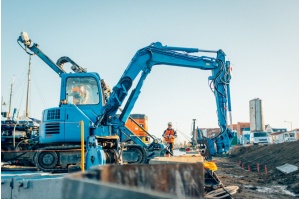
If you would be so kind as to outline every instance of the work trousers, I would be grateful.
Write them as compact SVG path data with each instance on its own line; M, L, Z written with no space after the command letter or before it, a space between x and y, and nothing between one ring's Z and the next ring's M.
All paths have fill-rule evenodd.
M174 155L173 153L174 143L169 143L169 151Z

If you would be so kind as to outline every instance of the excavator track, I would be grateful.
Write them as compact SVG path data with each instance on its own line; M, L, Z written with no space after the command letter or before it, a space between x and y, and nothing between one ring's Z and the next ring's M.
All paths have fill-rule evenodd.
M81 157L80 149L80 145L71 145L65 146L61 145L49 146L41 146L40 147L31 151L22 151L24 150L14 152L15 155L6 156L20 162L25 160L24 157L26 154L30 154L25 157L27 161L25 162L31 162L39 170L45 172L58 172L56 173L68 172L69 165L75 165L80 163ZM148 158L147 153L145 149L139 145L133 144L126 144L122 156L123 161L128 164L143 164L147 163ZM113 164L120 158L117 154L119 153L114 149L104 149L106 156L106 160L109 164ZM12 160L7 158L2 161ZM127 156L130 159L126 159Z
M136 161L129 161L126 163L131 164L142 164L146 163L147 159L147 153L145 149L139 145L135 144L129 144L124 147L128 148L122 153L130 153L134 154L137 159Z
M71 146L49 146L41 148L38 149L35 153L33 157L33 159L34 163L39 170L46 172L68 172L68 166L69 164L67 165L60 164L60 159L69 158L67 157L62 157L61 153L65 152L64 153L68 151L78 156L78 160L75 162L70 162L70 164L73 164L79 163L81 159L79 149L80 151L80 146L78 145L73 145ZM131 153L134 158L130 160L126 163L131 164L143 164L147 162L147 153L145 149L139 145L133 144L128 144L130 145L126 145L126 150L122 153ZM111 161L109 161L110 163L115 162L112 160L116 160L119 158L116 156L109 156L109 157ZM114 153L109 153L112 154L116 154Z
M77 152L77 154L80 147L79 145L73 145L71 146L51 146L40 148L35 152L33 159L36 166L39 170L46 172L68 172L68 170L67 165L59 165L59 163L61 152L71 151L72 152ZM80 157L78 157L79 161L78 162L80 161Z

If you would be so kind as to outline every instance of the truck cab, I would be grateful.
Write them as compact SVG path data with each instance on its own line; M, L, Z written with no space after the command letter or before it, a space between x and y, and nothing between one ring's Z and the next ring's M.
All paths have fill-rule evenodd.
M268 134L268 133L262 131L260 132L251 132L250 135L250 144L253 145L257 145L262 144L267 145L271 143L271 141L269 140L271 140L269 135Z

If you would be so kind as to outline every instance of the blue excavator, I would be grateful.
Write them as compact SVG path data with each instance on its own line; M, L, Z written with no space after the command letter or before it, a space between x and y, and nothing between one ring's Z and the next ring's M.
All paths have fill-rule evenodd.
M84 138L86 145L86 169L96 165L125 163L146 163L153 157L165 155L167 148L161 141L153 136L150 144L145 143L128 129L125 124L140 94L144 81L151 71L153 66L160 65L176 66L204 70L210 70L212 74L208 79L216 100L218 120L220 128L220 134L213 139L200 137L197 141L200 147L205 149L206 155L220 154L228 151L233 137L232 131L227 125L227 111L231 113L230 90L231 69L230 62L225 60L225 53L221 50L214 51L191 48L164 46L158 41L137 51L116 85L111 91L97 72L89 72L68 57L61 57L55 63L39 49L39 45L31 41L26 32L22 32L17 41L22 48L30 55L36 55L57 73L61 79L60 103L58 107L50 108L43 111L38 140L31 149L35 152L28 158L42 171L64 171L70 165L80 162L80 147L81 135L78 127L79 121L83 121L85 134ZM204 56L190 55L197 52L212 53L216 54L216 58ZM64 68L65 63L71 64L72 73L67 73ZM117 114L128 95L129 95L121 114ZM135 89L131 89L133 82L139 76Z

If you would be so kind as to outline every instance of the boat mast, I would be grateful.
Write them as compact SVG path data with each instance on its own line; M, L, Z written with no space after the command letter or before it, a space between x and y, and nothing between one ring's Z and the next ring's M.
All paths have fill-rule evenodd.
M12 93L14 81L14 76L13 76L11 85L10 94L9 107L9 113L8 114L10 118L11 114L10 116L11 113L11 105L12 97Z
M1 114L2 114L2 112L4 112L4 107L3 106L6 106L6 103L4 102L4 100L3 100L3 95L1 100ZM6 115L5 117L7 117ZM3 113L3 114L5 114ZM3 115L4 116L4 115Z
M29 106L28 108L29 104L29 100L30 84L30 78L31 62L31 56L33 55L29 55L29 59L28 74L27 89L26 105L25 116L26 117L30 116L29 115Z

